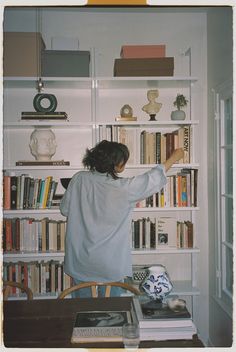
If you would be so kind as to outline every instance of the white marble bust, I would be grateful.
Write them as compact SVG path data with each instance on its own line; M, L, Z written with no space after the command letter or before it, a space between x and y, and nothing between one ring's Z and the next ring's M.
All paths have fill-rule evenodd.
M32 155L34 156L36 160L41 161L50 161L53 155L55 154L57 145L55 135L51 129L38 128L40 129L35 129L32 133L30 137L30 144L29 144Z
M152 115L157 114L160 110L162 106L162 103L157 103L155 100L158 98L159 94L158 90L156 89L154 90L148 90L147 95L147 96L149 103L143 106L142 110L146 112L147 114Z

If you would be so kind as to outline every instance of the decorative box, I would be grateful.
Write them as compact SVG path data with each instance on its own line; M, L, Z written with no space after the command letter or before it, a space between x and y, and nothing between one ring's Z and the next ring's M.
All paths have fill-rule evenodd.
M125 45L121 47L121 52L120 54L121 58L161 58L165 57L166 53L166 46L164 45Z
M174 57L168 57L166 58L158 58L136 59L115 59L114 68L114 76L173 76L174 72Z
M49 77L89 77L90 55L90 51L70 50L46 50L42 52L42 76Z
M38 77L38 65L42 50L45 49L45 44L40 33L36 32L4 32L3 37L3 72L4 76L29 76Z

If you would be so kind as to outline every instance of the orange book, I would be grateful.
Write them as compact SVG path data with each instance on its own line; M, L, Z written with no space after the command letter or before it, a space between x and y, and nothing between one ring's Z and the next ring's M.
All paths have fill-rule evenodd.
M6 250L7 252L12 250L12 223L11 219L5 219L5 226L6 242Z
M180 175L177 175L178 182L177 183L178 187L177 191L178 201L178 207L182 207L182 175L178 174Z
M11 177L6 175L4 175L3 180L3 208L6 210L10 210L11 208Z

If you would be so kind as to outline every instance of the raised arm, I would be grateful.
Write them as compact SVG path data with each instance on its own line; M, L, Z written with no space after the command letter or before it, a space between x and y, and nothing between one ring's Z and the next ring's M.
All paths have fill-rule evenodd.
M184 152L182 148L179 148L175 150L172 154L166 161L164 164L165 169L166 173L174 163L182 158L183 158L184 154Z

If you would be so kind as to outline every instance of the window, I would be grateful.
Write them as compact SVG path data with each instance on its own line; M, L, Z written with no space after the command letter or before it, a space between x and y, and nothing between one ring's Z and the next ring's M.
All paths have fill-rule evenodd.
M216 295L220 302L226 309L227 311L232 309L233 285L233 108L232 87L232 83L227 82L216 89L215 95L216 101L216 115L215 132L216 142L215 144L217 160L216 169L217 191L216 214L217 224L216 228L217 234L217 271L218 285Z

